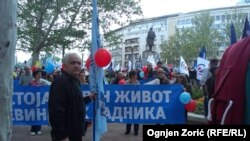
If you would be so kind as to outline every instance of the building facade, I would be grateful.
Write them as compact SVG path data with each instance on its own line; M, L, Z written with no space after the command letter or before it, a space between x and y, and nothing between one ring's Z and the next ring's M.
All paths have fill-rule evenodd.
M132 22L128 25L120 28L114 31L117 34L121 35L122 41L118 48L116 47L113 51L113 47L109 47L113 56L117 62L116 63L120 63L122 67L127 67L129 60L136 65L136 62L139 62L143 51L148 50L146 46L146 41L147 33L151 27L152 27L156 34L155 45L152 49L161 55L161 50L160 46L164 41L168 40L168 37L174 34L177 29L189 27L193 27L192 19L196 16L207 11L214 20L213 27L215 28L223 34L226 34L222 28L226 28L222 26L224 22L228 19L227 15L232 15L236 13L243 13L245 17L250 17L250 3L246 0L240 2L236 5L231 7L216 8L197 11L186 13L181 13L152 18L146 19L137 20ZM219 59L222 56L228 44L224 42L218 43L218 48L217 53Z
M142 54L143 51L148 50L148 46L146 46L146 40L147 34L150 28L152 27L154 32L155 32L156 36L152 50L158 52L158 53L161 51L160 46L168 37L167 26L167 19L170 17L178 16L175 14L174 15L170 15L159 17L147 19L143 19L131 22L129 25L120 28L114 31L117 35L121 36L123 42L119 45L119 49L116 49L116 47L111 47L107 44L104 46L108 47L112 54L113 59L114 57L115 64L120 63L122 67L127 67L129 60L136 68L136 64L140 61Z

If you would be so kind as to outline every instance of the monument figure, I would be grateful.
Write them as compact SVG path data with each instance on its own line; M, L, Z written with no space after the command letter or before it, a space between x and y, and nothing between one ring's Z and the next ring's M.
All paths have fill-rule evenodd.
M149 46L149 51L152 51L152 47L154 46L154 41L156 36L154 31L153 30L152 26L148 32L147 37L147 45L145 46Z

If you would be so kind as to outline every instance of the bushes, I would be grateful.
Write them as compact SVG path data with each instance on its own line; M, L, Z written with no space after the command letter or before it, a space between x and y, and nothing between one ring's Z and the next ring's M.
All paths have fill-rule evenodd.
M205 112L204 107L204 97L202 88L198 87L192 87L192 100L193 98L196 102L196 109L193 113L197 114L204 115Z
M192 90L192 99L196 100L203 97L204 95L203 94L203 90L199 87L193 87L191 88Z
M205 114L204 105L204 97L200 98L194 101L196 101L196 110L192 113L203 115Z

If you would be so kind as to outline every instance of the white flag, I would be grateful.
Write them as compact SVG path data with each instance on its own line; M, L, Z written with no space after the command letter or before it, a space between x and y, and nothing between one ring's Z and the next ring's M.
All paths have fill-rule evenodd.
M115 71L119 71L120 69L120 63L116 65L114 69Z
M129 73L130 72L132 68L132 64L130 60L128 63L128 67L127 65L128 69Z
M180 57L180 68L179 66L180 70L179 68L180 73L185 74L189 76L188 66L187 65L185 61L181 55Z
M154 69L156 67L156 63L153 55L149 55L147 59L147 63L148 61L152 66Z
M201 80L201 78L203 74L203 69L210 67L209 66L210 61L207 60L200 57L198 57L197 60L197 79L200 80Z

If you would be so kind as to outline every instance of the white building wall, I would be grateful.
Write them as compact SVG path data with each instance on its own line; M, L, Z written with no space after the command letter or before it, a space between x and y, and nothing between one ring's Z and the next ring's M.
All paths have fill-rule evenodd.
M155 51L159 53L161 53L160 45L163 41L167 40L169 36L173 35L175 32L175 28L191 27L192 25L191 19L193 19L195 15L200 14L206 11L209 11L211 16L213 16L215 19L214 25L216 28L220 28L220 25L225 18L225 14L233 14L236 8L239 13L246 13L249 18L250 16L250 4L242 4L232 7L220 8L210 9L192 12L172 15L168 15L160 17L139 20L133 22L128 25L117 30L117 33L122 34L123 43L120 45L122 49L122 56L120 56L122 61L122 65L124 68L125 52L125 40L135 38L139 38L139 53L142 54L142 52L146 50L146 40L147 32L149 31L150 27L152 27L156 34L155 47ZM219 51L223 50L220 47Z

